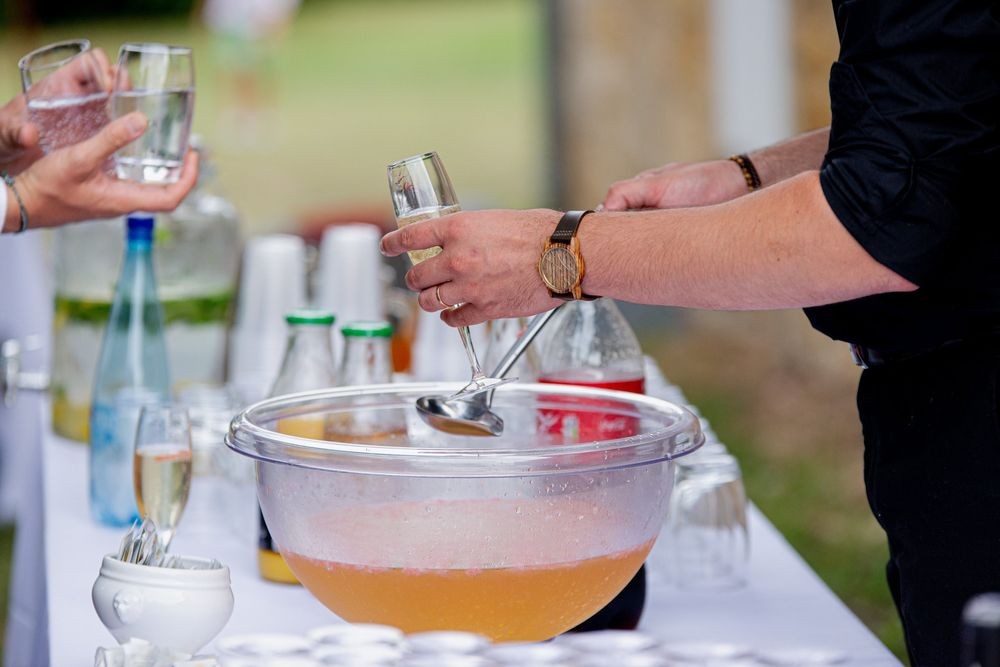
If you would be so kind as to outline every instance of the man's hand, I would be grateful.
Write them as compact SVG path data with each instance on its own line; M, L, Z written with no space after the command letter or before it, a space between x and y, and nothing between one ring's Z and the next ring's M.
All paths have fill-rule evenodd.
M739 166L731 160L716 160L699 163L671 163L658 168L645 171L630 179L617 182L611 186L602 204L603 209L614 211L642 209L680 208L702 206L726 202L748 193L747 185Z
M197 155L191 150L186 157L179 181L168 185L143 184L115 178L106 172L106 166L113 153L139 137L146 130L147 120L140 112L133 112L109 124L91 139L53 152L39 160L17 178L16 186L28 213L31 228L48 227L81 220L113 217L136 211L156 212L173 210L193 187L197 176ZM13 197L8 197L7 228L15 228L19 214Z
M426 311L433 312L446 309L439 298L449 305L462 304L459 308L442 312L442 319L451 326L471 325L500 317L528 316L553 308L561 302L550 297L537 272L537 264L545 241L551 234L561 214L552 210L537 209L528 211L504 210L464 212L412 224L386 235L381 242L382 253L388 256L396 256L408 251L442 246L442 253L414 266L406 275L407 287L420 292L419 305Z

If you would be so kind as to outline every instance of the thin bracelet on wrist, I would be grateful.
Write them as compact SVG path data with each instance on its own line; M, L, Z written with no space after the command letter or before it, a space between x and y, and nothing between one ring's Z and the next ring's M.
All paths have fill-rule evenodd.
M15 179L4 170L0 175L4 182L13 194L19 206L20 220L20 226L14 233L18 234L28 230L28 216L26 208L22 199L15 185ZM1 230L3 225L0 225Z
M762 185L759 175L753 163L747 154L739 154L728 157L728 159L736 163L740 168L745 181L750 192L760 189Z

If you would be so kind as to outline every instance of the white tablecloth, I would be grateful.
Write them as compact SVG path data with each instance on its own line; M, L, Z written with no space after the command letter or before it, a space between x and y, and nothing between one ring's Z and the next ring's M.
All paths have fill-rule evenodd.
M760 649L780 647L832 647L848 653L850 665L897 665L901 664L827 588L758 510L750 508L752 553L747 587L725 592L689 592L652 584L641 629L665 640L700 640L744 643ZM94 525L88 511L85 447L47 434L43 437L44 547L50 664L60 667L90 666L97 645L113 645L113 639L100 623L92 607L90 592L103 555L115 549L123 532ZM302 633L313 627L337 621L335 617L303 589L264 582L257 575L255 550L222 531L220 538L209 542L202 538L186 536L181 532L175 542L174 552L215 557L231 567L235 604L233 616L222 635L269 631ZM41 638L20 635L7 637L13 644L6 655L27 655L19 648ZM36 524L19 527L18 539L30 540L41 527ZM46 664L34 661L9 664L13 667Z

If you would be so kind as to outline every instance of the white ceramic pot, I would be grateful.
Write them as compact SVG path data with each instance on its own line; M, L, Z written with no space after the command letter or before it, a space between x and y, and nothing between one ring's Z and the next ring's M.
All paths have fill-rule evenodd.
M215 569L182 569L154 567L121 562L111 554L104 557L101 569L92 591L92 601L100 619L120 644L134 638L145 640L155 645L194 654L214 638L229 620L234 605L228 566ZM208 564L207 560L185 557L186 561Z

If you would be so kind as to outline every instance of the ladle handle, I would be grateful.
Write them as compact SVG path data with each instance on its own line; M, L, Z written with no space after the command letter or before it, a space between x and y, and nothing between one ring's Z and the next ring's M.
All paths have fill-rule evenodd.
M552 310L536 315L514 345L510 349L500 361L492 373L490 377L503 378L508 373L540 331L558 310L562 309L563 303Z

